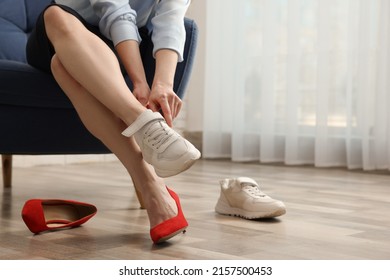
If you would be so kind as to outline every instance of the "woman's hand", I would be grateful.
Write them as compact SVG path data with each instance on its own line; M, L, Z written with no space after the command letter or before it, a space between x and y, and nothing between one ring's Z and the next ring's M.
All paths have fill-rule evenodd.
M139 84L134 84L133 93L136 98L143 106L147 107L149 101L150 95L150 89L148 84L146 83L137 83Z
M166 121L171 128L173 125L173 121L178 115L182 107L182 103L181 99L177 96L173 90L172 86L165 84L154 84L150 93L149 101L148 106L152 111L157 111L161 110Z
M155 55L156 61L156 66L154 79L149 100L149 108L154 111L161 110L166 121L171 128L173 125L173 120L176 118L180 111L182 106L182 101L176 94L173 90L173 86L175 73L178 59L178 56L176 52L169 49L162 49L157 51Z

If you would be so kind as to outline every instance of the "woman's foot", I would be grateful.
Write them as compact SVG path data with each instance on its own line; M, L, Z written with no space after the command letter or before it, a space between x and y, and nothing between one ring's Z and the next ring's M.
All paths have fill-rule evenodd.
M185 233L188 223L183 214L181 207L179 198L176 193L171 190L167 188L170 195L174 200L177 207L177 215L162 222L151 228L150 235L154 243L157 244L162 243L175 236L182 232Z
M160 184L158 188L151 188L154 190L147 194L143 193L145 207L146 207L150 223L150 231L151 237L154 243L161 243L185 230L188 225L187 221L186 221L182 212L180 202L178 196L171 190Z
M142 192L143 201L149 217L150 227L152 228L166 220L171 218L177 215L178 211L175 201L169 193L164 183L165 182L158 182L158 188L154 187L152 188L148 188L144 185L144 189L149 189L148 193Z
M138 144L141 149L144 160L153 166L156 172L159 177L169 177L180 173L190 168L201 155L201 153L189 142L167 125L164 118L157 112L153 112L150 110L146 110L125 130L121 133L125 136L129 137L134 136Z

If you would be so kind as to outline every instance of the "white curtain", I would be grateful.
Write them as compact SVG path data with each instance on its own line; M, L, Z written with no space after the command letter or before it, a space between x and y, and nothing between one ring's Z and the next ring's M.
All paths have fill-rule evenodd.
M360 168L365 170L390 169L390 0L207 0L206 57L203 152L204 158L230 158L235 161L281 162L287 164L313 164L319 167L344 166L351 169Z

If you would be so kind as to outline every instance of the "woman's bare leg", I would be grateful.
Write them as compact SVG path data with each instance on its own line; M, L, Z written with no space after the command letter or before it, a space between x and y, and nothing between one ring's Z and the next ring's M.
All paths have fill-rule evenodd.
M81 22L71 14L56 6L51 6L46 10L44 15L46 32L50 41L53 45L58 58L66 70L66 72L112 112L127 124L128 127L142 112L146 110L136 99L130 91L125 81L121 72L118 60L110 48L98 37L85 28Z
M105 144L118 158L131 176L135 185L142 196L148 213L151 227L152 227L176 215L177 209L175 202L169 194L166 189L164 181L155 174L153 167L144 161L140 150L133 137L129 138L122 136L120 132L126 127L126 124L112 113L112 112L93 96L77 81L69 74L56 53L52 60L52 71L56 80L73 104L84 124L91 133Z

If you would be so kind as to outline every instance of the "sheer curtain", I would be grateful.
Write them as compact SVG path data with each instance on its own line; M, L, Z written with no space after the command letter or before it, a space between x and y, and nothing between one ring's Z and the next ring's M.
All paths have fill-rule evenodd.
M230 158L235 161L282 162L286 164L313 164L320 167L342 166L367 170L390 169L390 0L214 0L207 2L206 57L203 152L205 158Z

